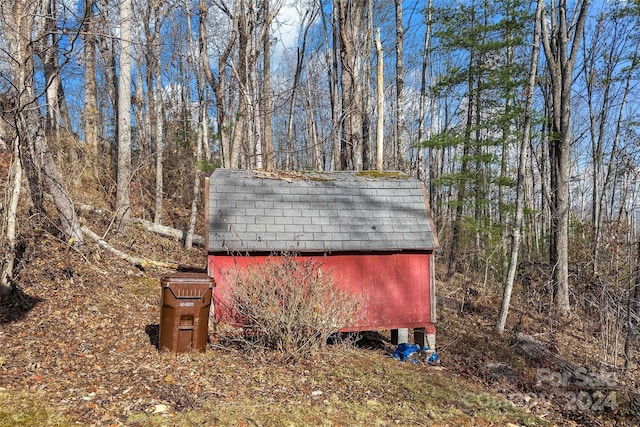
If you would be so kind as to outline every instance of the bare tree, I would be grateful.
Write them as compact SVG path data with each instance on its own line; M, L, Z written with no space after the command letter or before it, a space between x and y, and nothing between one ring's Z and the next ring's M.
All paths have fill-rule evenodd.
M617 172L618 159L624 149L623 142L624 125L629 98L633 92L633 75L638 71L638 56L640 45L633 33L637 24L634 19L629 19L618 9L625 6L613 2L595 21L592 31L585 29L591 36L583 49L584 77L589 126L588 132L591 148L592 177L591 190L592 253L593 273L597 276L599 272L603 220L612 219L607 213L607 204L612 210L615 205L605 202L606 196L616 192L611 186Z
M230 109L227 104L228 76L227 77L228 64L236 44L238 35L239 15L231 10L223 3L216 5L231 22L226 44L217 58L217 75L212 69L209 63L209 49L208 18L209 8L205 0L200 0L199 7L199 39L200 43L199 50L199 57L208 82L214 92L216 108L216 113L223 167L232 168L237 166L237 156L238 150L230 133L232 126Z
M376 158L376 169L382 170L384 166L384 103L384 55L380 38L380 30L378 27L376 34L375 40L377 55L377 127Z
M17 218L18 202L20 197L22 182L22 168L19 143L14 138L13 145L13 158L12 164L8 171L8 179L11 189L8 207L7 207L4 220L6 221L5 229L3 234L6 239L6 243L4 249L4 257L0 271L0 295L5 295L11 292L11 281L13 276L16 257L17 243Z
M516 210L511 239L511 247L508 267L504 282L504 287L501 305L495 329L499 334L504 333L518 261L521 238L521 230L523 221L524 203L524 181L528 149L530 141L533 113L533 102L536 83L540 44L540 27L544 0L538 0L536 10L529 73L529 79L525 94L524 127L520 142L516 186Z
M404 72L404 34L403 9L402 0L395 0L395 7L396 49L396 148L396 152L394 153L396 160L396 167L399 169L404 169L406 155L408 151L405 118L405 102L404 95L405 89Z
M100 111L116 111L118 94L116 71L117 67L116 44L117 39L112 28L117 24L111 21L111 12L112 6L109 0L93 0L97 2L97 12L95 19L97 44L104 67L104 76L107 96L103 97L104 98L100 104ZM98 127L103 130L109 128L116 129L116 134L118 126L116 114L105 114L98 117L100 121ZM111 169L115 170L117 153L115 144L110 147L111 151L109 156Z
M95 0L85 0L84 5L85 9L84 13L83 40L84 66L84 76L85 80L84 91L84 129L86 149L86 158L89 167L97 161L98 153L98 115L97 82L96 44L95 11ZM93 172L94 176L97 172L94 168Z
M33 37L36 26L36 19L44 4L27 0L4 1L0 5L0 17L7 47L6 54L12 58L10 73L11 85L15 91L15 100L11 110L7 113L13 120L13 126L22 157L24 169L30 186L34 209L45 214L43 200L45 191L51 195L58 214L61 232L70 243L79 243L83 241L83 237L73 204L64 185L62 178L54 159L54 154L47 143L37 103L38 95L35 90L34 47Z
M255 50L255 9L252 1L244 0L237 0L236 11L238 18L238 41L237 62L231 68L237 84L238 96L238 104L235 117L233 121L230 167L234 170L240 166L240 155L244 154L245 167L251 167L252 155L255 140L252 132L254 104L251 92L252 88L251 78L254 76L256 55ZM237 153L233 151L237 148Z
M36 48L35 53L42 59L45 82L45 90L47 105L47 124L46 129L60 138L60 130L62 124L68 131L72 129L71 121L69 116L60 75L61 74L60 55L61 48L59 43L61 31L58 27L58 8L59 4L58 0L46 0L44 7L40 25L41 25L42 36L34 40Z
M466 200L468 196L467 182L469 179L471 152L471 143L474 127L474 119L477 123L478 117L473 113L479 110L478 105L479 101L475 84L480 77L475 74L478 73L479 52L475 46L469 46L468 66L465 72L466 84L467 107L466 105L464 132L458 187L457 199L455 205L455 215L451 229L451 244L449 250L447 270L447 277L451 278L456 271L460 260L459 254L460 242L462 237L465 207ZM475 14L472 14L469 26L474 31L480 25L477 21Z
M418 134L416 139L420 145L425 137L425 115L427 96L427 73L429 62L429 52L431 48L432 16L432 4L433 0L428 0L425 13L425 33L422 54L421 79L419 103L418 122ZM418 178L423 178L423 149L420 147L417 154L417 174ZM435 123L435 119L432 108L431 113L431 123ZM433 96L430 96L431 103L433 106ZM431 197L431 190L430 193L430 202L432 202Z
M194 39L194 34L191 24L191 14L189 10L189 6L186 2L185 7L187 11L187 29L189 45L189 54L196 77L196 86L198 98L198 112L196 145L195 150L195 166L190 214L189 221L184 244L185 248L192 249L198 210L198 205L201 189L202 170L201 167L204 152L208 147L208 129L209 123L207 115L208 100L208 91L205 72L202 62L198 60L198 46Z
M545 22L542 26L542 41L552 88L551 100L552 104L552 131L550 144L551 176L551 232L550 259L553 266L553 278L555 290L554 298L556 307L561 315L568 315L570 310L568 260L569 202L569 176L571 135L570 131L571 119L571 90L573 82L574 66L583 34L583 29L591 0L584 0L577 2L572 23L569 19L566 0L559 0L552 3L549 11L544 10Z
M273 140L272 117L271 84L271 42L271 24L278 9L270 7L270 0L262 0L262 12L264 24L262 35L263 63L263 71L262 75L263 81L261 95L260 99L261 123L263 129L262 136L262 159L263 167L267 170L273 170L275 167L275 157Z
M345 0L337 0L339 29L342 99L342 137L340 153L341 163L341 170L361 170L363 166L363 142L362 127L364 111L362 105L362 81L363 39L365 15L365 2L353 2Z
M155 90L152 91L155 105L155 120L151 121L152 129L151 136L153 143L154 140L156 173L155 182L155 196L154 223L158 224L162 224L162 217L164 194L164 177L163 173L164 167L164 152L165 146L164 137L164 118L163 97L161 87L161 66L160 61L154 61L154 70Z
M313 24L318 13L317 7L313 4L310 9L306 9L302 17L300 24L300 31L299 42L296 51L296 65L293 83L290 96L289 109L287 124L286 145L286 157L290 160L285 160L285 167L290 169L292 165L290 159L293 149L295 128L294 124L295 118L296 103L301 84L301 79L307 51L307 47L308 34Z
M116 217L121 226L129 220L131 215L130 185L132 176L131 159L131 118L130 114L131 104L131 31L132 13L131 0L123 0L120 4L120 54L119 67L120 73L118 83L118 144L117 169Z
M329 18L325 12L324 4L322 4L321 11L321 15L323 24L325 52L325 60L328 64L327 69L327 78L329 89L328 88L331 107L331 159L330 170L337 170L340 166L341 147L340 128L340 121L341 100L339 96L339 63L338 56L340 40L339 33L338 0L331 0L331 8L332 12Z
M367 170L371 169L375 163L372 159L372 143L371 138L372 134L371 127L371 118L373 110L372 101L372 86L373 64L371 57L375 49L373 15L373 0L367 0L365 12L365 28L363 32L362 49L363 62L362 71L362 90L361 94L362 116L362 169Z
M138 139L143 141L148 140L149 146L145 151L152 150L155 162L154 224L162 224L162 220L164 196L164 152L165 148L164 135L164 127L163 88L161 72L162 66L162 30L167 16L173 9L172 3L164 1L149 1L141 12L144 16L141 25L146 43L140 47L144 55L144 74L147 93L143 107L145 112L146 120L144 133ZM135 87L142 92L142 81ZM140 104L144 99L137 95L136 98ZM136 75L142 80L141 72Z

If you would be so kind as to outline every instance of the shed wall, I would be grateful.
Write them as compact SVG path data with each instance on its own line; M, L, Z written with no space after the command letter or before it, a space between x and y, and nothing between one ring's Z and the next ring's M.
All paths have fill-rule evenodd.
M401 253L375 253L304 255L297 257L302 261L309 259L315 259L334 272L336 281L346 290L360 298L363 303L360 315L355 317L363 320L358 324L348 325L342 331L373 330L381 330L403 328L420 328L428 326L435 321L435 305L432 278L432 252L403 252ZM243 268L250 264L265 262L269 255L259 255L235 256L224 254L210 254L208 258L209 275L217 281L214 291L214 314L217 321L229 320L227 303L231 290L230 276L236 268Z

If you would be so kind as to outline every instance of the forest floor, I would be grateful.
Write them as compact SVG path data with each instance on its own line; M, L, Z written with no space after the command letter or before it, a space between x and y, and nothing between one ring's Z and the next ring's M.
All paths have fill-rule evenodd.
M626 390L636 390L638 355L636 351L633 371L614 373L612 387L605 392L576 387L575 381L563 381L565 372L547 360L535 360L518 353L512 341L518 331L529 334L558 354L590 373L597 369L601 354L597 338L584 318L576 316L559 324L516 291L507 335L498 338L492 331L499 300L497 292L490 292L487 286L461 277L447 283L438 283L438 343L439 365L404 363L394 359L388 332L366 334L355 344L330 345L320 352L292 364L271 351L249 352L218 338L213 331L205 353L175 355L157 350L160 309L160 277L172 271L155 268L140 270L89 243L78 251L57 238L43 219L39 226L32 224L23 238L17 279L19 292L0 301L0 426L204 426L215 425L264 426L422 425L429 426L590 426L639 425L631 413ZM179 242L150 233L133 224L123 233L107 238L111 244L127 253L204 269L207 257L203 249L184 250ZM109 218L89 213L84 218L95 233L106 234L110 225Z

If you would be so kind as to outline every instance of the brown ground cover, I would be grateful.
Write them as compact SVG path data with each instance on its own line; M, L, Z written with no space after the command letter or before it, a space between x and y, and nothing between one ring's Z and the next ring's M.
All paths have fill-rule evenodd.
M547 367L544 361L532 361L514 351L508 337L496 338L491 331L497 296L483 290L470 292L462 282L443 285L440 290L438 334L441 365L401 363L391 357L393 350L386 333L367 334L355 345L333 345L296 363L287 362L271 351L245 351L212 331L206 353L177 355L157 352L160 305L160 277L170 271L154 268L142 271L90 244L76 251L43 225L24 237L17 278L20 291L0 302L0 426L27 425L84 425L107 426L132 425L338 425L636 425L622 393L614 406L602 409L569 407L566 400L575 390L559 387L544 397L536 386L538 369ZM147 258L178 263L183 267L205 267L205 252L201 249L185 251L178 242L149 233L134 225L109 241L119 249ZM537 337L579 363L596 360L593 336L585 335L578 323L550 335L539 323L545 317L516 304L513 313L523 331L542 331ZM96 232L103 233L110 227L106 218L88 216ZM620 377L620 384L633 385L632 375Z

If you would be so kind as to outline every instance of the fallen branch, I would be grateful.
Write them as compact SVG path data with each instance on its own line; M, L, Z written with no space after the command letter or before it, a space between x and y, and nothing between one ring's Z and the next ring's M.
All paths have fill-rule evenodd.
M152 266L178 270L179 264L171 262L165 262L152 260L147 258L137 257L128 254L113 247L85 225L81 225L81 229L83 233L95 242L102 248L110 252L133 265L143 269Z
M570 371L577 369L577 366L563 359L557 354L548 349L544 344L531 336L523 333L518 333L514 344L514 348L516 352L533 360L551 362L562 369L566 369Z
M604 404L604 408L616 409L621 412L627 411L640 421L640 395L634 388L627 386L623 382L619 383L616 372L594 372L563 359L558 355L552 352L539 341L529 335L518 333L513 346L516 352L528 358L538 361L544 366L555 365L556 368L539 368L537 375L537 385L546 387L553 386L576 387L581 391L596 391L602 398L606 397L605 401L597 400L592 401L594 405Z
M142 226L149 231L166 237L173 238L182 242L185 240L185 233L181 230L148 221L140 218L133 218L133 222ZM78 207L81 212L89 212L100 215L104 215L107 213L105 210L96 208L90 205L84 204L79 204ZM200 247L204 247L205 243L205 237L195 234L193 236L193 245Z
M81 203L77 205L77 208L82 212L87 212L99 215L106 215L107 211L103 209L97 208L93 206Z
M590 371L586 367L577 365L564 359L559 355L550 350L542 343L531 336L523 333L518 333L514 345L514 350L518 353L528 358L536 361L545 366L555 365L555 368L549 370L551 374L558 374L563 381L567 381L579 384L582 389L619 389L616 379L616 373L598 372Z
M174 238L180 241L184 241L185 237L185 233L181 230L166 226L158 224L142 219L136 218L133 222L141 225L147 230L154 233L159 234L166 237ZM203 236L193 234L193 244L199 247L204 247L205 243L205 240Z

